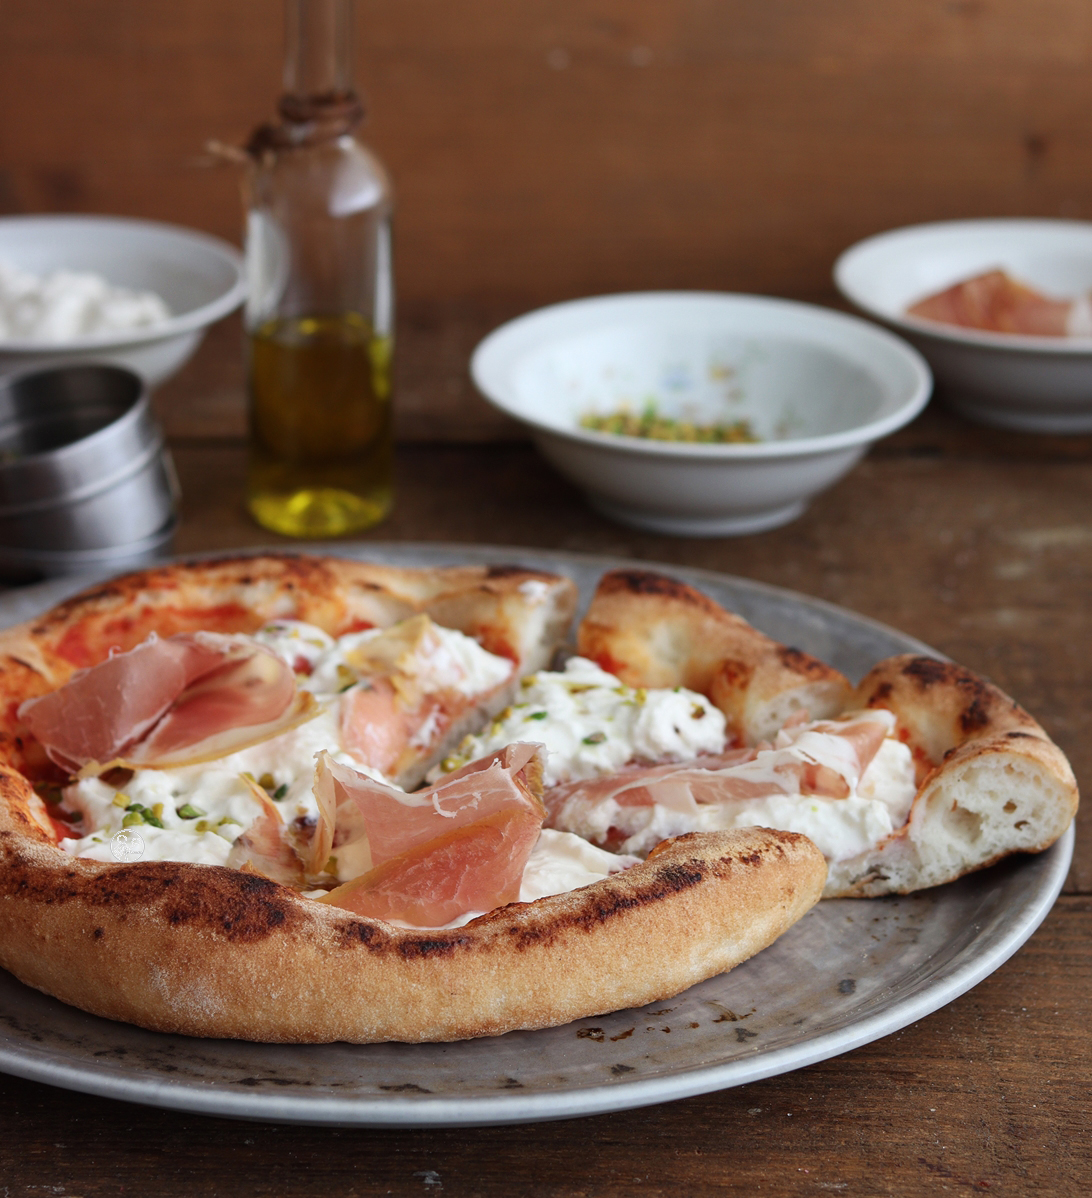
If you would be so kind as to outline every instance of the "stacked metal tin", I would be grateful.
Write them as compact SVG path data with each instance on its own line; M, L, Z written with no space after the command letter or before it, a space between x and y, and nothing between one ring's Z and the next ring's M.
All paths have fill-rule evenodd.
M145 564L168 551L177 524L178 484L161 428L152 411L144 381L136 374L115 365L78 364L24 372L0 379L0 576L10 580L128 568Z

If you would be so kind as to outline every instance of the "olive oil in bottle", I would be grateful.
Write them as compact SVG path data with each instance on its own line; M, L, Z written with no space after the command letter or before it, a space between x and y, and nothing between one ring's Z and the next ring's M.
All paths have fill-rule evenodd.
M392 461L390 368L391 346L389 337L376 336L365 318L354 312L340 315L266 321L249 335L251 451L248 505L255 518L261 525L290 536L313 537L335 536L369 527L384 518L392 504Z
M381 163L353 136L364 112L351 83L351 0L285 0L287 20L286 90L279 103L280 122L258 128L249 143L247 258L249 289L245 315L248 346L250 453L247 484L248 510L261 525L286 535L316 538L337 536L366 529L384 518L392 506L391 370L393 347L393 292L390 245L390 187Z

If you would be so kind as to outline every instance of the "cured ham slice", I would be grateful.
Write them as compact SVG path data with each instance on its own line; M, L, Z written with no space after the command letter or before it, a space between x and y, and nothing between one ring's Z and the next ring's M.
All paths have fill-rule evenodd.
M283 818L263 788L249 776L243 774L242 778L260 808L259 814L246 831L235 840L226 862L227 866L259 874L283 884L299 888L304 884L302 862L285 838Z
M541 801L542 760L538 745L517 744L473 763L424 791L408 795L383 785L321 753L314 788L320 812L309 863L313 871L344 843L356 860L367 860L366 870L319 900L365 915L425 927L439 927L472 911L487 911L518 899L524 867L538 837L545 814ZM361 854L361 840L366 841L367 855Z
M612 801L620 807L647 807L662 805L677 810L693 810L697 805L745 801L778 794L841 799L849 797L878 751L894 721L884 712L870 712L845 720L797 724L780 731L776 744L735 750L689 762L649 767L634 767L603 778L572 782L551 788L544 796L549 826L566 828L569 803L596 804Z
M380 678L369 685L356 688L346 694L342 702L341 741L355 757L386 775L397 775L399 762L414 736L427 720L427 715L420 710L407 711L401 703L394 687L388 679Z
M993 332L1056 337L1087 333L1075 326L1085 314L1088 302L1053 299L1017 281L999 268L964 281L907 307L908 314L936 322Z
M55 763L72 772L96 774L117 765L165 768L220 756L286 730L318 708L312 696L297 691L293 671L273 653L246 637L201 632L160 639L154 636L126 653L114 654L104 662L78 673L60 689L22 703L18 714Z
M388 776L400 778L405 770L424 757L433 746L442 743L459 720L473 708L482 706L511 682L516 665L493 657L487 677L476 677L472 663L458 652L457 644L424 614L408 619L346 651L346 662L365 682L347 693L342 702L341 741L349 753Z

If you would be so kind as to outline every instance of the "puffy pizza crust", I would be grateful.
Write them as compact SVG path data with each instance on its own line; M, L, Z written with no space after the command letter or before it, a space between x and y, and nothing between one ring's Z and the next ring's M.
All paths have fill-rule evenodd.
M831 865L827 894L850 896L902 893L947 882L1016 852L1039 852L1049 847L1066 831L1078 808L1078 789L1070 763L1038 723L1002 691L962 666L910 653L883 660L868 673L855 692L853 706L886 708L894 712L923 776L907 822L874 851Z
M804 836L761 829L680 837L661 845L645 863L576 891L499 909L460 929L408 931L309 900L263 877L225 868L165 862L112 865L69 857L53 845L34 817L39 801L20 774L0 766L0 963L25 983L92 1013L170 1033L296 1043L454 1040L545 1027L665 998L731 968L767 946L806 912L821 895L827 868L820 853Z
M578 649L633 686L686 686L706 694L727 714L730 730L750 743L771 737L789 715L804 708L814 720L868 707L890 708L918 763L919 787L908 822L873 851L830 865L825 897L843 897L906 893L950 881L1015 852L1038 852L1050 846L1068 827L1079 805L1076 781L1067 759L1037 722L1002 691L961 666L915 655L897 656L877 664L854 691L844 676L815 659L777 643L688 585L651 572L626 570L605 574L578 634Z
M726 716L728 735L749 744L771 738L795 712L807 711L812 719L826 718L843 710L853 688L840 672L804 652L778 643L687 584L650 571L616 570L603 575L578 634L578 651L632 687L685 687L707 695Z

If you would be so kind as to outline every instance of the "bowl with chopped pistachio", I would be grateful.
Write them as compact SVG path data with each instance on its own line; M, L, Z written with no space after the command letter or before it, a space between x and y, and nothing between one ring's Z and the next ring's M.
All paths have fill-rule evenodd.
M933 383L925 360L901 339L860 319L811 305L764 297L722 293L662 292L595 297L547 307L509 322L484 339L473 354L470 371L478 388L492 404L524 425L548 461L583 490L592 506L614 520L653 531L692 536L743 535L776 527L798 517L814 497L842 477L875 441L910 421L927 403Z

